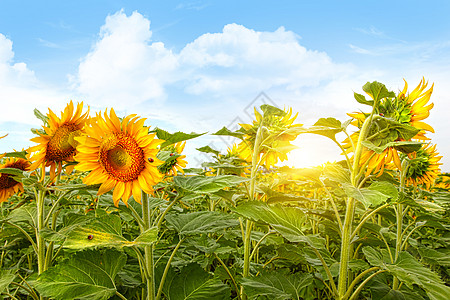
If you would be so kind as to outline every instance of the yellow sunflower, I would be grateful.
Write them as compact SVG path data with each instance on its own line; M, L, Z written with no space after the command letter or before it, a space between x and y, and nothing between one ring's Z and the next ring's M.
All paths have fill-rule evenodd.
M50 109L47 115L48 127L43 126L45 133L38 133L41 135L30 140L39 144L29 148L27 153L35 153L29 158L32 163L29 169L34 170L43 165L46 167L50 166L50 176L53 180L56 175L55 169L58 165L58 174L61 170L63 162L70 162L74 160L73 158L76 151L76 144L74 137L81 135L89 114L89 108L86 113L82 114L83 107L83 103L78 103L75 112L73 103L71 100L62 113L60 118ZM69 175L73 170L73 165L66 166L66 171Z
M376 113L388 119L394 120L402 124L406 124L414 127L420 130L412 139L421 141L429 139L425 135L427 131L434 132L434 128L422 121L429 116L429 111L434 107L432 103L427 105L433 90L433 85L427 90L425 90L428 84L423 78L419 84L412 92L407 95L408 85L406 81L403 89L398 96L392 99L388 98L382 99L378 107L376 107ZM366 176L374 171L381 175L386 165L392 162L401 171L401 163L399 157L398 151L392 147L387 147L380 155L369 149L364 148L360 161L361 165L367 164ZM354 119L351 124L360 128L368 115L361 112L347 114ZM351 153L351 143L356 144L359 136L359 130L351 135L351 142L349 139L343 140L344 147ZM390 132L385 132L386 138L389 138ZM403 141L400 137L394 141ZM379 134L378 131L373 134Z
M181 154L185 147L186 142L181 142L174 144L164 148L164 153L168 153L168 157L163 164L159 166L160 173L170 176L177 176L177 171L178 171L184 174L183 168L185 168L187 164L187 161L185 161L186 155L181 155Z
M293 124L298 115L298 113L291 118L292 114L292 109L290 108L286 111L280 111L284 114L272 114L262 116L256 109L254 109L256 120L255 119L252 124L238 124L242 127L242 131L245 133L243 141L238 145L237 150L240 157L248 162L252 162L253 149L257 131L260 126L264 126L267 130L264 137L264 142L261 146L259 159L268 169L279 161L288 160L287 153L296 148L298 148L289 142L295 140L299 133L288 129L302 126L302 124Z
M7 199L19 191L23 191L23 184L13 179L11 175L3 173L0 173L0 203L9 200ZM7 168L13 168L18 169L24 171L29 169L30 164L27 160L20 158L7 158L4 164L0 165L0 169Z
M439 160L443 157L437 155L440 154L436 152L436 145L424 144L420 150L412 153L408 155L409 159L409 166L407 170L406 179L407 184L416 186L419 185L425 185L428 190L432 184L433 184L440 173L440 165Z
M131 195L139 204L141 199L141 190L149 194L153 192L153 186L163 179L157 167L163 163L156 156L158 152L158 147L163 141L155 138L155 134L148 134L148 127L144 127L145 118L141 118L133 114L126 117L121 120L117 117L112 107L109 116L106 110L103 115L97 114L85 129L87 135L75 138L79 143L77 147L77 154L74 159L79 162L75 169L82 171L92 171L82 180L86 184L101 184L97 194L101 195L114 188L113 197L114 205L118 206L120 199L126 204Z
M429 116L430 112L434 105L433 103L428 104L430 98L433 91L434 84L427 90L425 90L428 84L423 77L419 84L408 96L407 93L408 85L405 79L405 84L404 88L397 98L405 103L403 111L405 112L406 120L410 125L422 130L413 138L420 140L429 140L429 138L425 137L425 131L429 131L434 133L434 129L429 125L422 121ZM399 111L399 114L402 114L402 111Z

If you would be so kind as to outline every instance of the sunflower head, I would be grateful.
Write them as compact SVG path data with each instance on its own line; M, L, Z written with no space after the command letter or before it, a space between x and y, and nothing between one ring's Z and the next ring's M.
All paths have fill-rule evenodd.
M112 108L109 114L105 111L103 115L98 113L85 128L86 134L74 139L78 142L75 160L79 162L75 168L81 171L91 171L82 181L87 184L101 184L97 195L103 194L114 188L113 197L114 203L117 207L121 198L125 205L132 194L135 200L140 203L142 191L151 194L155 184L162 180L162 176L157 169L163 162L157 159L158 147L163 141L155 138L155 134L148 134L148 127L144 126L145 119L132 114L122 119L118 118Z
M23 191L23 184L15 180L11 175L4 173L0 173L0 203L9 200L7 199L19 191ZM24 171L29 169L30 164L27 160L20 158L7 158L4 164L0 165L0 169L8 168L12 168L17 169Z
M43 126L44 131L42 133L38 132L39 136L30 140L39 144L28 149L32 164L30 168L33 170L43 165L50 166L50 174L53 179L55 175L56 166L60 166L58 172L60 172L62 163L72 161L76 151L76 144L75 137L79 136L83 133L83 129L88 118L89 110L82 115L83 106L82 102L77 104L76 110L74 110L74 104L70 100L59 118L50 108L46 118L47 122L46 126ZM74 166L68 166L65 171L70 174Z
M186 168L187 162L183 159L187 157L181 154L184 149L186 142L178 142L180 143L173 144L166 147L158 153L158 158L164 161L164 163L158 167L159 171L163 174L170 176L177 176L177 171L178 171L184 174L183 168Z
M400 142L416 140L426 140L425 131L434 132L433 128L421 120L429 116L429 111L433 106L433 104L426 105L430 98L433 88L426 90L427 84L423 79L415 89L409 94L407 94L408 85L405 80L405 88L397 95L386 90L383 84L385 91L382 97L377 101L369 104L373 106L374 117L368 134L364 142L369 144L373 147L384 148L381 153L365 148L360 160L360 165L367 165L366 176L372 172L377 172L381 175L385 166L393 167L392 161L397 169L401 169L401 164L398 151L405 152L413 151L407 148L388 146L387 145ZM358 112L347 115L353 118L352 125L361 128L365 120L369 117L370 113ZM356 145L359 135L358 130L343 142L343 146L348 150L347 153L352 152L352 145Z
M407 184L416 186L419 185L425 185L428 190L433 184L440 173L440 165L439 160L443 157L438 155L436 151L436 145L424 144L421 149L415 152L408 155L408 167L406 176Z
M263 114L259 113L255 108L255 119L252 124L239 124L241 127L240 132L244 133L243 140L237 147L240 157L248 162L252 162L253 150L257 133L259 128L263 127L263 142L259 148L259 154L261 162L268 168L274 165L279 161L283 161L287 159L287 153L297 147L289 143L297 138L300 132L297 129L303 125L299 124L293 124L298 114L292 116L292 109L282 110L272 106L266 105L261 106Z

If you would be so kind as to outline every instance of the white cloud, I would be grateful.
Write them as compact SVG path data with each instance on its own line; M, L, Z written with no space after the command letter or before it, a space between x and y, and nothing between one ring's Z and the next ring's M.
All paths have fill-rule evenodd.
M299 112L298 122L310 125L321 117L334 117L344 121L347 117L344 113L356 111L361 107L353 98L353 91L361 92L361 87L365 82L375 80L387 83L391 89L398 90L402 85L401 77L416 79L419 69L403 62L399 65L383 65L383 61L379 59L379 67L366 69L347 63L336 63L327 53L308 49L301 45L297 34L282 27L272 32L261 32L236 24L226 24L221 32L203 34L178 51L173 51L161 42L152 40L152 33L149 20L137 12L127 16L122 10L107 17L91 50L81 60L77 73L71 76L71 86L62 91L43 85L24 63L15 63L11 41L0 34L0 98L3 104L7 99L12 101L7 111L0 111L1 120L26 123L33 118L32 111L37 105L44 113L49 106L55 111L62 109L68 99L65 95L71 94L73 100L83 99L94 110L114 107L119 114L137 113L149 119L148 125L158 125L171 131L180 130L186 132L194 131L211 133L234 122L250 122L246 109L262 90L279 106L291 106L295 112ZM317 139L304 136L305 142L299 142L302 148L310 147L297 156L322 156L324 160L333 159L338 151ZM218 138L208 137L189 142L186 149L191 158L196 152L194 148L212 142L218 147L224 149L226 145ZM435 102L440 109L435 118L445 124L442 112L449 107L446 94L436 88L436 92L442 98ZM437 85L445 83L450 74L444 69L439 74ZM367 53L368 50L351 45L356 52ZM15 111L27 111L18 117ZM393 51L385 51L383 55L388 55ZM425 70L433 70L428 65ZM441 133L439 137L449 136Z
M76 79L76 88L81 94L86 95L88 100L102 106L113 106L121 110L131 104L137 104L147 100L159 100L165 98L164 84L171 81L171 74L174 70L177 62L171 51L165 48L164 44L159 42L151 43L150 21L137 12L128 17L122 11L108 17L100 32L100 37L89 54L81 61Z

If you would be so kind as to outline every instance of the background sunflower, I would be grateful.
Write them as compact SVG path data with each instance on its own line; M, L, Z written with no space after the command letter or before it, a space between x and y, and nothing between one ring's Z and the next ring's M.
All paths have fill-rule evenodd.
M83 103L78 103L75 112L72 100L61 113L60 119L50 108L47 117L47 126L43 126L44 132L36 132L40 135L30 140L39 144L29 148L30 160L32 163L30 169L34 170L43 165L46 167L50 166L50 176L53 180L56 175L56 167L58 166L58 173L61 172L63 162L69 162L74 161L73 157L76 152L76 143L74 139L76 136L81 135L89 114L89 108L86 113L82 114L83 107ZM73 165L66 166L66 171L69 175L73 170Z
M20 191L24 191L22 183L15 180L12 175L4 173L0 173L0 202L6 202L11 196ZM0 165L0 169L8 168L12 168L17 169L24 171L29 169L30 164L27 160L20 158L7 158L4 164Z

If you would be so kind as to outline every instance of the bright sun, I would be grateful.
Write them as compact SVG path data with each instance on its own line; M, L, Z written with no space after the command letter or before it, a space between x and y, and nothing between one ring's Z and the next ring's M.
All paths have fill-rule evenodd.
M279 165L286 165L290 167L299 168L313 167L321 165L327 162L339 161L345 158L340 154L340 150L336 144L327 138L317 135L305 134L300 136L291 143L300 148L291 151L288 155L288 161L283 162Z

